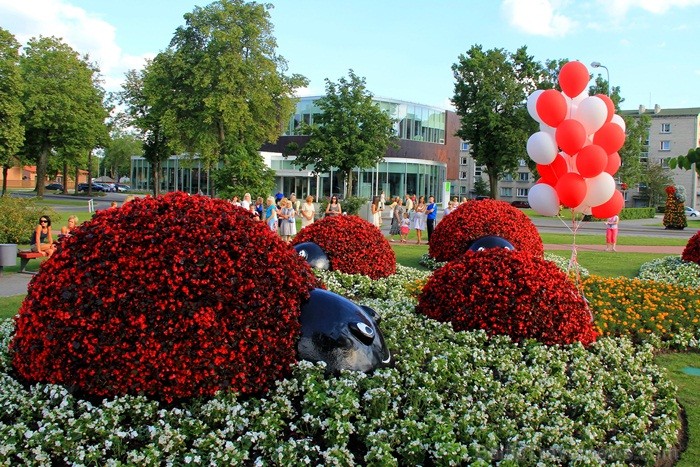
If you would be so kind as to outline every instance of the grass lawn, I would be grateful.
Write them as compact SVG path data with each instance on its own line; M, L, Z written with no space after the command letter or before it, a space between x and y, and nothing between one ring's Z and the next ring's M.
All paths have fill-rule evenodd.
M621 236L618 239L617 245L659 246L685 246L689 240L682 238L653 237L643 236ZM568 245L572 244L572 234L539 233L544 244L564 244ZM576 234L576 243L579 245L605 245L605 238L604 234L600 235L586 234Z

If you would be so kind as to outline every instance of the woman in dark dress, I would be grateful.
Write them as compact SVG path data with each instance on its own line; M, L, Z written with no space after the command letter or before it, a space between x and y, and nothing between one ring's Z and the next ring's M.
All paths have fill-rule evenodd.
M400 228L403 217L405 210L402 205L402 201L400 197L396 197L393 206L393 210L394 208L389 235L392 237L390 241L395 242L394 236L400 235Z

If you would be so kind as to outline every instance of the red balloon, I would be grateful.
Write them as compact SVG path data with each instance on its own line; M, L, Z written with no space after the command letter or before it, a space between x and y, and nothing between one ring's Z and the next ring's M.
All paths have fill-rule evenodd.
M582 148L579 152L576 159L576 167L580 175L586 178L595 177L604 171L608 163L608 156L600 146L596 145L590 145Z
M625 134L623 129L618 125L609 121L603 125L599 130L594 133L593 139L593 143L601 146L605 150L607 154L611 154L619 150L623 146L625 139Z
M555 189L559 197L561 204L567 207L572 208L579 206L586 196L587 190L586 182L582 176L573 172L569 172L561 177L557 183Z
M536 102L536 111L542 122L552 127L555 127L561 123L566 116L567 110L567 106L565 97L560 92L553 89L549 89L541 93Z
M573 61L565 64L561 69L558 77L560 86L563 92L569 97L574 98L583 92L588 84L590 77L587 69L585 65L578 61Z
M579 121L572 119L566 119L557 126L555 134L555 138L558 145L563 151L569 154L576 154L582 148L586 141L586 132L583 126Z
M548 184L553 187L555 187L559 179L568 172L568 165L564 155L558 154L552 163L545 165L537 164L537 171L540 175L540 180L544 183Z
M607 108L607 112L606 123L611 121L612 118L614 114L615 110L613 101L607 95L601 94L596 94L595 97L597 97L601 99L605 104Z
M618 171L621 164L621 159L618 153L616 152L608 155L608 159L607 164L604 171L614 176Z
M619 190L615 190L615 191L609 200L602 204L591 208L592 215L598 218L606 218L611 217L618 214L624 206L624 197Z

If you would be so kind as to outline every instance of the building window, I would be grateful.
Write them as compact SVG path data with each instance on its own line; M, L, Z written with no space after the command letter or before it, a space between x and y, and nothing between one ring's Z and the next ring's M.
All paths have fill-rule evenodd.
M661 166L662 168L666 169L670 168L669 165L669 159L667 158L663 158L660 160Z
M512 188L508 187L501 187L500 190L500 196L503 197L512 197Z
M460 151L466 152L469 151L469 143L464 141L462 141L460 145Z
M520 198L526 198L528 195L528 189L526 188L517 188L516 192L516 196Z
M529 180L529 173L525 172L519 172L518 175L518 181L524 182L528 182Z
M476 167L475 165L474 172L474 176L475 178L479 178L483 176L482 175L483 167Z
M670 140L664 140L660 142L660 150L663 151L670 151L671 149L671 144Z
M466 157L461 157L460 161L460 165L468 165L468 158Z
M513 178L511 174L505 174L503 178L502 177L502 181L508 182L512 182L513 180Z
M467 187L465 186L461 186L460 189L460 193L463 194L467 193Z
M661 133L671 133L671 124L669 123L661 123Z
M468 178L467 173L466 171L460 171L460 176L458 177L462 180L464 180Z

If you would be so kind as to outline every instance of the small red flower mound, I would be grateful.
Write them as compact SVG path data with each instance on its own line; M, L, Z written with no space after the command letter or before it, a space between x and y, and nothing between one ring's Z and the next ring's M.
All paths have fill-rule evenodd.
M683 251L681 256L684 261L694 262L700 265L700 230L694 236L690 238Z
M308 242L315 242L327 254L332 270L338 271L349 274L361 274L376 279L394 274L396 270L396 258L393 250L380 231L372 224L358 216L350 215L339 215L341 216L326 217L307 226L298 233L294 239L293 244Z
M577 341L586 344L594 342L596 335L587 305L573 284L555 264L526 252L496 248L475 252L469 251L459 259L450 262L434 272L424 288L419 300L417 311L430 318L445 322L451 322L455 330L485 330L491 334L508 335L515 341L531 338L547 344L569 344Z
M119 208L101 211L77 230L42 267L32 281L16 320L16 331L10 346L14 367L25 380L62 384L93 396L140 394L166 401L197 396L209 396L222 389L251 394L261 392L288 373L290 364L296 362L296 344L299 336L301 306L316 283L311 269L293 250L247 212L225 201L173 192L162 197L137 199Z
M483 200L471 200L461 205L454 211L442 219L437 225L431 237L429 245L429 255L437 261L448 261L458 258L467 251L471 243L478 238L491 235L502 237L510 242L516 250L529 252L534 255L543 256L544 248L537 229L530 219L518 209L505 202L488 199Z

